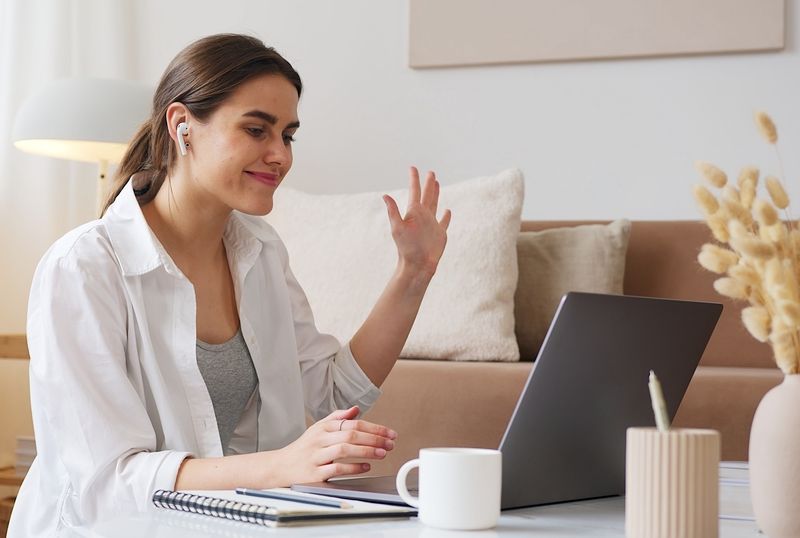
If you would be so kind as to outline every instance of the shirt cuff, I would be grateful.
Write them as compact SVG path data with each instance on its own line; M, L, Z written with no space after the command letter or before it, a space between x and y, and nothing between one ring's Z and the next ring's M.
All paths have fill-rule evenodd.
M180 451L168 451L158 468L153 484L153 490L151 494L160 489L165 490L174 490L179 469L182 463L186 458L193 457L193 453Z
M376 387L360 367L354 357L349 343L341 347L334 360L336 366L333 371L334 385L344 398L348 401L349 405L358 405L362 415L367 412L374 404L382 393L380 389Z

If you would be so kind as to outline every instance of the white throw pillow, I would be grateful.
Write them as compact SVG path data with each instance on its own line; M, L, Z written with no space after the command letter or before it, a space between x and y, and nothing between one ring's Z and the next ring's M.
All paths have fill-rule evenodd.
M441 187L438 218L445 208L452 209L453 216L448 232L448 243L401 356L408 358L514 361L520 358L514 330L514 297L518 273L516 243L519 232L524 183L520 170L508 170L491 177L481 177ZM292 270L306 293L320 331L334 335L343 343L348 341L364 321L394 272L397 260L396 248L392 239L385 205L379 192L341 195L312 195L281 186L276 192L273 211L265 218L277 231L287 246ZM386 192L395 199L403 214L407 201L407 190Z

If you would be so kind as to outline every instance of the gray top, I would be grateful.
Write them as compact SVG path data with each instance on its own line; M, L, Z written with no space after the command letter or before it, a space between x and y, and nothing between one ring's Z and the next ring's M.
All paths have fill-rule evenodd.
M250 398L257 386L257 377L251 356L240 329L230 340L221 344L208 344L198 339L196 345L197 363L208 390L216 417L223 453L228 456L230 441Z

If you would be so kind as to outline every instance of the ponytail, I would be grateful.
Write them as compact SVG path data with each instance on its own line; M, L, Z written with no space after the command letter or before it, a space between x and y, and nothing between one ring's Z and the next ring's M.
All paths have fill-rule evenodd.
M102 216L124 188L128 181L134 174L143 170L152 160L150 156L151 136L151 127L150 120L141 126L129 145L116 171L113 181L108 190L108 194L101 211Z

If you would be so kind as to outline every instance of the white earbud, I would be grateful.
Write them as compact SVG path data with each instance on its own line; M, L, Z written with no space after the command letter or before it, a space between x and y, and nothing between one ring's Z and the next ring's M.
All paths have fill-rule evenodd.
M181 155L184 156L187 154L187 144L184 138L189 129L187 123L181 121L176 128L177 132L177 136Z

